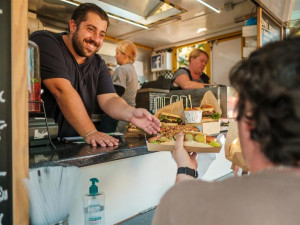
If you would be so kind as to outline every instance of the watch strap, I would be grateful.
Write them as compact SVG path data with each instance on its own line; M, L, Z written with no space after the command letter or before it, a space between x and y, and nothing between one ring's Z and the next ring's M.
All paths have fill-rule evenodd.
M197 170L189 168L190 167L179 167L177 171L177 174L184 174L189 175L195 178L199 177L198 176L198 174Z

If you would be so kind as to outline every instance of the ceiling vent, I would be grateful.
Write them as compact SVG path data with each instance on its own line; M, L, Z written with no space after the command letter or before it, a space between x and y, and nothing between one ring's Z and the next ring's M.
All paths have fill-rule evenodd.
M224 10L227 11L232 11L234 8L235 4L232 2L228 2L224 3Z

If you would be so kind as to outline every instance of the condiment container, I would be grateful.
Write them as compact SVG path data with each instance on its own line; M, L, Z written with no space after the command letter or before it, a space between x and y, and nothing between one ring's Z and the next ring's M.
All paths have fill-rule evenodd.
M202 110L185 110L184 113L185 121L186 125L188 123L201 123L202 119Z

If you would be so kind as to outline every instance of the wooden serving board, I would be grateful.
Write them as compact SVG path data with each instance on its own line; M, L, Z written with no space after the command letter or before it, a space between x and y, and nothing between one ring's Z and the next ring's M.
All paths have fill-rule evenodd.
M213 147L206 144L202 144L204 145L200 147L196 147L190 144L190 142L184 142L185 149L189 152L209 153L219 153L222 147L223 146L217 147ZM148 151L173 151L175 148L175 141L171 141L173 142L167 142L160 144L151 143L147 142L147 145Z

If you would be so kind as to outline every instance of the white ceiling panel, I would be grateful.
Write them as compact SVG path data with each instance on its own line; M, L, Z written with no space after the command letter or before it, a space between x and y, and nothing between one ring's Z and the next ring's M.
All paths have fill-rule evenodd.
M176 8L185 11L171 16L165 11L162 15L166 17L164 20L160 20L150 24L146 24L151 20L148 18L157 18L152 13L164 2L156 0L76 0L82 2L92 2L100 6L104 7L107 12L115 14L119 11L121 17L129 17L130 20L135 20L139 23L145 23L149 28L148 30L111 18L110 19L111 24L107 32L107 36L118 39L128 39L138 44L156 49L171 46L178 45L182 43L213 36L238 30L245 24L246 17L255 12L255 7L251 0L204 0L214 7L220 9L221 13L216 13L207 7L194 0L169 0L168 2ZM76 6L56 0L29 0L29 11L37 14L38 18L41 19L44 24L54 26L61 26L60 28L67 29L67 25L72 13ZM274 3L285 1L292 3L286 6L286 14L288 11L287 7L295 6L299 5L299 0L262 0L266 4L272 4L278 11L279 5ZM197 32L198 30L206 27L207 31ZM241 18L240 22L234 22ZM289 10L293 12L294 8Z

